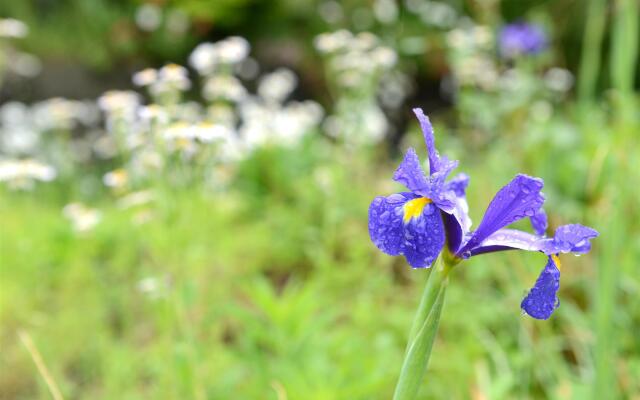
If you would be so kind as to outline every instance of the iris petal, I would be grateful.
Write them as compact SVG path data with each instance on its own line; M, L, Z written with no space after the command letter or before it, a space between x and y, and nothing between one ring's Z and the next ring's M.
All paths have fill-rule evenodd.
M429 267L441 251L445 242L445 236L443 224L438 208L435 204L431 203L425 206L421 215L408 221L404 227L404 245L403 252L409 264L415 268L422 268Z
M445 185L445 181L446 179L453 169L457 168L459 162L456 160L449 160L445 155L440 159L439 166L439 170L431 174L432 184L442 189Z
M427 268L437 257L444 245L445 237L443 225L438 208L429 201L420 202L420 209L414 204L409 207L405 207L409 201L423 199L411 193L400 193L385 197L378 197L373 200L369 209L369 231L371 239L376 246L384 252L391 255L404 255L411 266L415 268Z
M490 203L478 228L473 234L469 240L458 252L463 256L479 245L489 236L500 229L523 218L533 216L542 205L544 201L544 197L541 192L544 183L541 179L528 176L523 174L519 174L509 183L498 192Z
M468 233L471 226L471 220L468 213L469 209L466 197L466 188L469 183L469 176L463 173L460 173L446 183L443 188L446 192L455 194L455 205L453 209L450 213L443 213L443 218L449 250L455 254L461 243L464 236Z
M418 197L410 193L399 193L386 197L376 197L372 202L369 209L369 231L371 239L378 248L389 255L398 255L402 254L404 239L404 232L403 221L404 215L403 206L408 201Z
M413 111L420 123L424 138L428 153L429 162L431 175L437 172L441 169L440 166L440 158L438 153L435 147L435 142L433 128L428 117L424 113L421 108L414 108Z
M486 253L508 250L517 249L531 251L538 251L540 244L540 238L535 235L522 231L511 229L501 229L486 238L479 246L477 246L470 251L470 255L473 256Z
M402 162L395 172L393 178L397 182L401 183L413 192L426 190L430 185L422 169L418 156L413 148L409 148L406 153Z
M548 227L548 222L546 213L542 207L531 217L530 216L530 220L532 227L538 236L544 236Z
M457 197L466 197L466 189L469 183L470 179L468 175L464 173L459 173L444 185L444 190L449 191L453 191Z
M557 297L557 292L559 288L560 273L557 256L549 256L548 261L546 265L537 279L534 286L521 302L521 307L524 312L533 318L545 320L549 318L554 311L559 305L559 301Z
M558 227L556 230L553 238L544 240L541 246L541 250L547 254L565 253L569 252L578 253L585 253L589 251L591 247L590 240L598 236L598 233L595 229L578 224L571 224Z

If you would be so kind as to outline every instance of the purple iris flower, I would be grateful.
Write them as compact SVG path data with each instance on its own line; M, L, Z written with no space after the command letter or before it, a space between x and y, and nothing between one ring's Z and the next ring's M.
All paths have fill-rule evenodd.
M485 253L515 249L544 252L548 257L548 261L536 282L520 305L528 315L538 319L547 319L558 306L557 292L559 288L560 268L558 253L587 253L590 249L590 240L598 235L596 230L577 224L560 226L551 239L544 236L547 226L547 219L542 206L545 198L542 193L543 183L542 179L519 174L498 192L490 203L476 231L470 231L471 222L469 217L465 191L470 178L462 173L447 182L447 177L458 163L439 155L435 147L433 130L428 117L417 107L414 112L420 122L428 153L430 172L428 177L423 171L415 150L410 148L393 176L394 180L405 185L408 191L374 199L369 208L369 233L374 244L385 253L392 255L404 255L410 265L415 268L428 268L443 250L456 262ZM504 228L509 225L528 216L536 234Z
M446 179L459 162L440 157L435 148L433 130L428 117L424 115L421 109L414 109L414 112L420 121L427 149L430 168L429 177L423 171L418 157L413 147L408 150L401 164L395 172L393 179L403 184L409 191L399 193L386 197L377 197L372 202L369 211L369 233L374 244L384 252L391 255L404 255L411 266L415 268L429 267L443 249L446 239L445 229L451 229L448 219L465 216L460 207L460 199L464 199L464 194L469 178L462 173L447 183ZM455 222L456 226L463 224L463 220Z
M547 38L545 33L539 26L523 22L517 22L504 26L501 30L499 36L499 45L501 54L505 57L512 57L523 54L533 55L542 52L547 46Z

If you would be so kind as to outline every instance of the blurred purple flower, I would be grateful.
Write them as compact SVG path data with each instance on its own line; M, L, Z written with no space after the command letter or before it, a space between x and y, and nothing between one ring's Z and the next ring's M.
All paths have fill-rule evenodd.
M470 177L461 173L446 183L446 178L458 163L439 155L435 147L433 131L429 118L417 107L414 111L420 122L428 152L430 171L429 177L424 174L415 150L410 147L392 179L405 185L410 190L385 197L376 197L369 207L369 233L374 244L385 253L392 255L403 255L413 268L428 268L443 249L454 262L485 253L515 249L542 252L548 256L548 262L533 287L522 302L521 307L527 314L537 319L548 319L559 304L556 294L559 288L560 268L559 253L587 253L590 249L590 240L599 234L593 229L578 224L559 226L551 239L543 236L548 226L546 214L542 208L544 201L542 179L519 174L496 194L490 203L476 231L470 231L471 222L469 217L465 191ZM504 228L509 225L524 218L529 218L536 234Z
M532 55L540 53L548 46L546 34L540 26L524 22L518 22L506 25L501 30L499 36L499 45L501 56L509 58L523 54Z

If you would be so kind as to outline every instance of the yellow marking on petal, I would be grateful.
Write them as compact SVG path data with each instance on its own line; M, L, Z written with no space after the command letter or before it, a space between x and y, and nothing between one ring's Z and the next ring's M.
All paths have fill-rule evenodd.
M551 255L551 257L554 262L556 266L559 271L561 270L561 263L557 255Z
M408 223L412 218L421 216L423 210L426 205L432 202L432 200L426 197L421 197L408 201L404 206L404 223Z

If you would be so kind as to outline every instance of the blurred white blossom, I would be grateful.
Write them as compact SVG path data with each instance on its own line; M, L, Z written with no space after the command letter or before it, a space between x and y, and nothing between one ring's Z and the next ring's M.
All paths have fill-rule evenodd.
M0 17L0 37L19 38L25 37L28 33L28 29L27 25L20 21L16 19L9 18L1 19Z
M113 91L108 91L98 98L97 102L100 109L109 114L129 113L135 111L140 102L140 95L132 91L123 91L111 90Z
M122 209L127 209L139 206L148 204L153 201L155 197L154 193L150 190L142 190L127 194L118 200L118 207Z
M141 30L148 31L153 31L159 28L162 21L162 11L160 7L152 3L144 3L136 10L135 17L135 21L137 25Z
M108 187L118 190L120 190L127 186L129 182L129 175L125 169L120 168L106 173L103 177L103 183Z
M21 160L13 159L0 160L0 182L6 182L11 189L28 190L32 189L35 185L35 181L48 182L54 180L57 174L55 169L50 165L31 159L23 159Z
M247 95L246 89L238 79L231 75L213 75L207 79L203 87L202 92L203 97L208 101L221 100L226 100L234 102L238 102L244 99Z
M297 85L297 78L291 70L284 68L279 68L273 72L263 76L258 83L257 94L267 101L282 102L293 92Z
M341 21L344 17L344 12L342 7L340 3L334 0L322 1L318 6L318 13L322 19L331 24L335 24Z
M188 30L190 26L190 21L188 15L179 9L173 9L168 12L166 23L167 30L171 33L175 35L184 35Z
M320 105L312 101L298 102L291 102L284 105L264 102L257 97L242 104L240 110L241 118L243 122L240 128L240 136L250 149L269 143L287 146L296 145L304 135L310 132L321 120L324 114Z
M146 87L144 86L149 86L155 83L158 79L158 71L153 68L147 68L134 74L132 78L132 82L137 86Z
M565 92L569 91L572 87L574 83L574 78L570 71L560 68L555 67L548 70L544 75L545 83L549 89L560 92Z
M233 36L214 43L203 43L197 46L191 54L189 58L190 65L198 71L201 75L208 75L214 72L219 65L227 65L238 64L247 58L250 50L250 45L244 38L237 36Z
M157 277L153 276L149 276L140 280L137 285L137 289L144 295L148 296L152 300L156 300L166 295L170 285L168 284L170 283L168 277L164 276Z
M386 24L391 24L397 20L399 12L398 6L395 0L376 0L373 4L374 13L376 17L381 23Z
M402 87L400 81L383 85L393 74L398 58L397 53L390 47L385 46L377 36L369 32L362 32L355 34L345 30L340 30L322 34L316 37L314 44L325 60L326 76L338 95L334 102L334 110L322 126L327 134L351 145L379 142L390 129L386 116L378 104L378 95L385 105L394 106L400 105L410 88ZM377 6L379 13L392 5L381 1Z
M69 219L74 230L78 232L86 232L91 230L100 222L102 215L98 210L86 207L84 204L78 203L69 203L63 209L63 213L65 217Z

